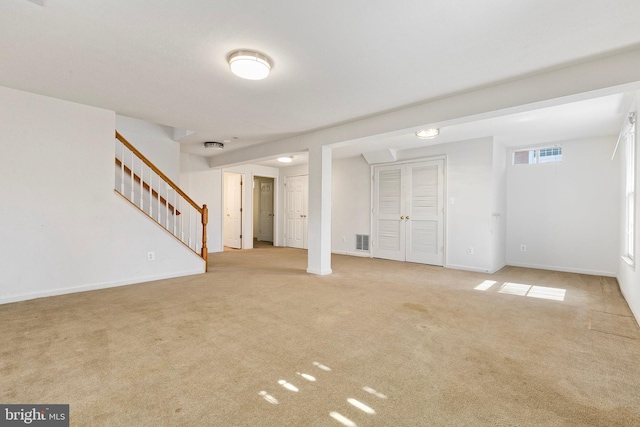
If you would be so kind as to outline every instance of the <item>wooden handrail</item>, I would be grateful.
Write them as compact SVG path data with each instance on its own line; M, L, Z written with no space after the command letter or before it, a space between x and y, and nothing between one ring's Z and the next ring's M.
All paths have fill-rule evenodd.
M157 200L163 205L168 207L172 214L180 215L181 213L170 203L156 191L151 188L150 185L145 182L127 166L123 165L122 161L117 158L116 157L115 162L118 167L123 167L126 174L131 175L133 180L142 186L145 190L150 191L153 197Z
M202 233L202 246L200 256L205 262L205 273L208 268L207 228L208 220L208 209L206 204L201 207L198 205L169 178L148 159L130 143L116 130L115 137L163 180L167 184L188 203L201 215ZM120 160L116 158L116 164L122 168L123 167L126 172L132 176L132 178L146 189L152 191L152 195L158 199L162 203L169 207L173 213L181 214L154 190L123 163L124 159Z
M179 194L193 207L202 215L203 208L198 205L170 179L159 169L139 151L130 143L117 131L115 131L115 137L121 142L138 157L151 169Z

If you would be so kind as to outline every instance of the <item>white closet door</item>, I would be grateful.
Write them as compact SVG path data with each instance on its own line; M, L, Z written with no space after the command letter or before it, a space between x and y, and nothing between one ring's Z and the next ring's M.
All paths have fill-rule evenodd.
M406 182L405 186L408 190L405 220L407 225L406 260L412 262L443 266L444 262L444 229L443 225L444 221L443 160L407 165Z
M286 246L291 247L305 249L307 248L308 202L308 175L287 177L285 182L286 188L286 210L285 214L286 228L286 237L285 235Z
M443 266L444 259L444 160L430 161L400 165L379 166L374 169L373 234L372 253L373 257Z
M224 218L224 245L231 248L242 249L242 244L241 236L242 234L242 175L233 173L225 173L224 178L225 183L224 204L225 217Z
M403 182L404 168L400 165L376 167L374 181L374 203L373 222L374 226L373 235L374 244L372 248L373 257L405 261L405 234L404 205Z

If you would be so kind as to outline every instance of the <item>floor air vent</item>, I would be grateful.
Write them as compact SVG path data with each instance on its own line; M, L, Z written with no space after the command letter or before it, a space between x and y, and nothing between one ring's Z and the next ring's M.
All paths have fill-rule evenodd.
M369 249L369 235L357 234L356 235L356 250L368 251Z

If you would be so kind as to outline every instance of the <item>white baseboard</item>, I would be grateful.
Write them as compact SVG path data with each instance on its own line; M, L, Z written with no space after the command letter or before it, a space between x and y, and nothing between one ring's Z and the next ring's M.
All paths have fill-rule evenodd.
M492 271L488 269L467 266L452 264L445 264L444 267L447 268L466 271L485 273L493 273L498 270L496 270Z
M138 278L131 280L124 280L112 282L106 282L82 286L56 289L4 297L0 297L0 305L10 303L48 297L96 290L130 285L160 280L199 274L205 273L204 268L196 270L155 276L150 276Z
M328 275L332 274L332 269L317 270L315 269L307 269L307 273L317 275L323 276L324 275Z
M622 295L630 309L638 325L640 325L640 312L635 312L637 311L633 309L636 308L630 304L630 300L627 296L625 290L623 286L619 286L620 292L621 290ZM616 278L618 282L619 283L620 283L619 279Z
M499 266L489 271L490 274L493 274L505 267L508 265L505 263L504 263Z
M354 256L358 257L371 258L371 256L369 252L365 252L357 251L359 252L343 251L332 251L332 254L343 255Z
M616 272L584 269L567 267L555 266L542 265L522 263L512 263L508 262L507 265L517 267L529 268L536 269L556 271L589 275L601 276L612 277L616 277Z

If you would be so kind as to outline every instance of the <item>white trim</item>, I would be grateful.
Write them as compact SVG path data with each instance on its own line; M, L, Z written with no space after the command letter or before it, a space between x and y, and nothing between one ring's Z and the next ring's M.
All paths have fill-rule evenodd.
M493 274L499 271L507 266L507 264L505 263L503 263L497 267L493 268L494 269L489 270L489 273Z
M307 273L321 276L325 275L329 275L332 274L332 269L330 269L318 270L309 268L308 270L307 268Z
M447 268L451 269L467 271L492 274L499 270L494 270L494 271L483 268L482 268L467 266L452 264L445 264L444 267Z
M264 178L273 179L273 211L274 218L272 242L273 245L276 246L276 240L278 239L279 225L279 205L278 201L279 193L279 177L262 174L256 174L252 172L251 175L251 181L253 186L256 178ZM255 207L252 202L251 211L251 217L253 218L254 211ZM253 234L255 234L255 230L252 230L251 248L253 248ZM253 188L252 191L252 196L251 200L253 201Z
M634 311L634 305L630 304L627 303L627 304L635 318L636 322L640 328L640 312L638 312ZM625 288L622 286L618 286L624 298L628 303L629 299L625 293Z
M96 290L131 285L155 281L205 273L204 262L201 269L161 275L155 276L148 276L132 280L123 280L112 282L106 282L89 285L85 285L76 287L62 288L51 290L30 293L0 298L0 305L10 303L29 300L39 298L49 297Z
M370 257L375 258L372 256L374 244L378 242L373 240L374 234L374 213L375 183L375 176L376 168L387 166L403 165L442 160L443 164L443 183L442 181L443 189L443 236L442 240L443 252L443 263L442 267L447 267L448 251L449 246L448 237L448 178L448 154L432 156L384 163L370 164L370 178L371 182L370 189L370 228L369 232L370 240ZM440 265L433 265L439 268ZM427 266L432 264L423 264ZM480 272L485 270L476 270Z
M360 251L356 252L348 251L332 251L332 254L341 255L352 256L366 258L372 258L372 257L369 251Z
M621 256L622 260L631 267L632 270L635 271L635 261L627 256L626 255L622 255L624 256Z
M508 261L507 265L510 266L527 268L547 270L562 272L582 274L600 276L612 277L616 277L616 271L610 271L592 270L566 267L542 265L521 263L509 263Z

